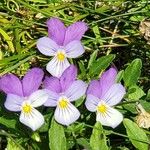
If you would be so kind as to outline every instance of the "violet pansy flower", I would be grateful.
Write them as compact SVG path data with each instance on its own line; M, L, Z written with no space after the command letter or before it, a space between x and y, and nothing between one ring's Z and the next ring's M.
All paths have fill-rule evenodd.
M83 35L87 29L87 25L83 22L77 22L73 24L68 27L65 27L65 26L59 19L55 18L51 18L51 19L47 21L48 31L48 37L44 37L40 38L37 42L37 47L39 51L43 54L47 56L53 56L52 60L47 64L46 68L49 73L56 77L60 77L66 68L70 66L70 64L67 59L68 58L75 58L83 54L85 50L84 49L80 41Z
M71 102L75 101L85 94L87 88L87 84L80 80L76 80L77 72L76 66L70 65L63 73L61 77L60 78L52 77L46 77L44 84L45 88L48 90L49 98L45 103L44 105L47 106L52 107L56 107L56 109L54 115L55 120L59 123L67 126L74 122L79 118L80 114L80 113L78 110Z
M108 71L104 72L100 79L101 80L94 80L91 82L87 91L87 98L85 104L88 110L92 112L97 112L96 121L99 121L102 125L109 126L113 128L114 128L120 124L123 119L123 115L117 110L112 107L113 106L119 103L122 99L126 92L125 93L125 88L119 83L115 83L117 72L114 68L110 68Z
M31 128L34 131L41 127L42 126L44 122L44 118L42 114L37 110L35 108L40 106L43 105L48 98L47 92L44 90L38 90L38 89L41 84L42 79L44 75L43 71L41 69L37 68L32 68L34 69L29 70L25 76L24 77L22 81L20 81L20 79L14 75L12 74L8 74L4 76L0 79L0 89L6 93L7 95L6 101L5 101L4 105L8 110L12 111L17 112L21 111L20 118L19 117L20 122Z

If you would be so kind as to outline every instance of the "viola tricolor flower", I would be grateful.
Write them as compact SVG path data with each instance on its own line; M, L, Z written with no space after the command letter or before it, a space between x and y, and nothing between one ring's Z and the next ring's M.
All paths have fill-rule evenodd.
M44 104L48 98L47 92L44 90L38 90L38 89L41 84L42 79L44 75L43 71L41 69L37 68L32 68L34 69L29 70L25 76L24 77L22 81L20 81L20 79L14 75L12 74L8 74L4 76L0 79L0 89L6 93L7 95L6 101L5 101L4 105L8 110L16 112L21 111L21 114L19 120L24 124L29 127L34 131L42 126L44 122L44 118L42 114L37 110L35 108L40 106Z
M71 65L65 70L60 78L52 77L46 77L44 83L45 88L48 90L49 98L44 104L45 106L54 107L56 106L56 109L54 115L55 120L59 123L65 125L69 126L68 125L74 122L79 118L80 114L80 113L78 110L71 102L75 101L85 94L87 86L87 84L80 80L75 80L77 75L77 70L75 66Z
M113 128L114 128L120 124L123 119L123 115L117 110L111 107L119 103L122 99L126 92L125 93L125 88L119 83L115 83L117 72L114 68L110 68L109 70L104 73L103 74L100 79L101 80L94 80L91 82L87 91L87 98L85 104L88 110L92 112L97 112L96 121L99 121L102 125L109 126Z
M52 60L48 63L46 67L47 71L53 75L54 76L59 78L62 74L66 68L70 66L70 64L67 59L68 58L75 58L83 54L85 50L80 41L83 35L87 29L87 25L83 22L77 22L73 24L68 27L65 27L65 26L60 20L56 18L53 18L47 21L48 31L48 37L44 37L40 38L37 42L37 47L39 51L43 54L47 56L53 56Z

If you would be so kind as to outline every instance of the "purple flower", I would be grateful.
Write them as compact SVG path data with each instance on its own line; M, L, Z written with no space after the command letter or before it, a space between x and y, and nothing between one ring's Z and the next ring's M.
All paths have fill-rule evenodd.
M123 115L117 110L111 107L119 103L122 99L126 92L125 93L125 88L119 83L115 83L117 72L114 68L110 68L109 70L104 73L100 79L101 80L94 80L91 82L87 91L87 98L85 104L88 110L92 112L97 112L96 122L97 121L98 121L103 125L108 126L112 126L110 127L114 128L120 124L120 123L123 119Z
M44 90L38 90L38 89L41 84L44 74L42 70L38 68L34 68L27 72L22 81L20 81L20 79L14 75L12 74L8 74L4 76L0 79L0 89L6 93L7 95L6 101L5 101L4 105L8 110L17 112L21 110L21 114L19 120L24 124L29 127L34 131L42 126L44 122L44 118L42 114L34 108L43 105L48 98L47 92Z
M56 109L54 115L55 120L61 124L69 126L68 125L74 122L79 118L80 114L80 113L76 107L72 104L70 103L78 99L85 94L87 86L87 84L80 80L75 80L77 75L77 70L75 66L72 65L65 70L60 78L52 77L46 77L44 84L45 88L48 90L49 98L45 103L44 105L46 106L55 107L56 105Z
M87 29L87 25L83 22L77 22L73 24L68 27L63 26L65 25L58 19L56 18L51 18L51 19L47 21L48 31L48 33L49 37L44 37L40 38L37 42L37 47L39 51L43 54L47 56L53 56L52 60L48 63L46 68L48 72L52 74L53 76L60 77L64 71L70 64L67 59L68 58L75 58L83 54L84 53L84 49L80 41L83 35Z

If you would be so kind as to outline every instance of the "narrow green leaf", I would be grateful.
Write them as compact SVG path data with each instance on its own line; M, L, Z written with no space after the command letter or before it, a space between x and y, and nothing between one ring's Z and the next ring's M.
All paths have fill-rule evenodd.
M102 125L98 122L96 122L96 125L95 123L94 127L90 140L90 145L92 149L93 150L108 150L108 148L105 134L104 134Z
M135 85L138 80L138 78L139 78L141 73L142 63L141 59L137 59L133 60L129 66L125 69L124 76L123 78L125 83L126 87L130 86Z
M91 76L100 74L101 71L106 69L111 63L114 59L115 57L115 55L113 54L109 54L111 55L104 56L96 60L91 66L89 72Z
M4 117L0 117L0 124L1 124L7 127L7 128L11 128L15 129L16 127L16 123L17 121L13 119L7 119Z
M66 144L67 146L66 142L66 139L64 131L64 127L56 122L54 119L52 119L51 124L51 126L49 130L49 148L52 150L66 150Z
M88 69L89 69L91 65L92 65L95 60L97 56L98 51L97 50L93 52L90 57L88 65Z
M123 123L126 129L127 133L128 136L132 144L139 150L148 150L148 146L149 140L146 134L143 130L144 129L139 128L137 124L132 121L128 119L124 119Z
M87 150L91 150L90 144L89 143L87 139L83 138L79 138L78 140L77 138L77 143L82 146Z
M122 71L119 71L116 78L116 82L119 83L122 79L124 74L124 70L120 70Z

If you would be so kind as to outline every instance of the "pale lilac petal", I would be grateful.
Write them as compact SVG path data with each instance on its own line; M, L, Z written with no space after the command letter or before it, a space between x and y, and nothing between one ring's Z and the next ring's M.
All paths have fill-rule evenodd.
M117 71L113 68L110 68L109 70L103 73L101 77L99 83L100 81L100 86L102 90L100 91L102 92L101 95L102 98L109 89L115 82L115 79L117 75Z
M85 52L84 48L81 43L82 42L78 41L74 40L76 41L72 41L68 44L67 44L65 48L67 57L70 58L75 58L80 56Z
M124 96L126 92L124 87L120 84L118 83L117 85L117 83L111 86L111 87L102 98L103 102L104 100L106 104L110 106L113 106L117 104L121 101Z
M56 18L52 18L47 21L48 30L48 34L49 38L50 38L55 41L58 45L63 45L64 40L65 36L66 29L65 25L58 19Z
M61 124L63 125L67 125L67 126L73 123L80 117L80 113L76 107L69 102L68 105L68 107L63 109L58 107L57 105L54 116L56 121Z
M59 46L55 43L56 42L47 37L43 37L39 39L38 39L37 43L37 47L39 51L43 54L47 56L54 56L57 51L59 48Z
M44 74L45 73L41 70L43 69L36 68L32 68L34 69L29 70L25 76L24 77L22 81L23 87L24 96L28 96L37 90L38 90L39 86L40 87Z
M99 81L95 80L91 81L87 91L87 95L90 94L95 96L96 97L100 98L101 96L101 89Z
M99 101L100 103L100 99L94 96L89 94L89 96L88 94L86 100L85 105L86 107L89 111L94 112L96 111L96 106L97 108Z
M31 113L27 113L21 112L20 118L19 118L21 123L22 123L29 127L34 131L40 128L44 123L44 118L42 114L34 108L32 108L32 112Z
M107 126L109 126L113 128L117 127L122 121L123 119L123 115L117 110L108 106L107 105L107 109L108 109L106 113L104 114L97 112L96 122L97 121L99 121L102 125Z
M17 111L15 112L20 111L21 111L21 106L24 100L23 97L18 96L13 94L7 94L7 96L6 100L4 104L5 108L11 111Z
M80 80L76 80L78 81L74 81L71 86L67 89L68 90L64 92L64 94L70 101L74 101L78 99L85 94L87 88L87 84L84 82Z
M60 76L60 81L62 89L62 91L66 91L70 85L74 82L77 76L77 69L74 65L70 65L63 73L61 77Z
M19 79L19 78L12 74L6 74L8 75L4 75L0 80L0 89L6 93L7 94L11 93L12 94L20 96L23 96L22 85L20 80Z
M67 28L65 36L64 45L66 45L72 41L77 40L79 40L80 41L82 37L87 30L88 28L86 23L82 22L77 22L71 25Z
M49 90L54 92L59 93L61 92L61 85L59 79L55 77L45 77L45 79L43 83L44 87L45 88Z
M45 106L53 107L57 105L57 101L59 100L60 95L58 93L48 90L47 89L48 96L48 100L44 103L44 107Z
M42 105L47 101L49 96L47 90L41 89L43 90L38 90L31 94L28 99L33 107L38 107Z
M59 78L61 76L65 69L69 67L70 65L67 59L66 59L63 61L59 61L56 56L47 64L46 68L47 70L51 75Z

